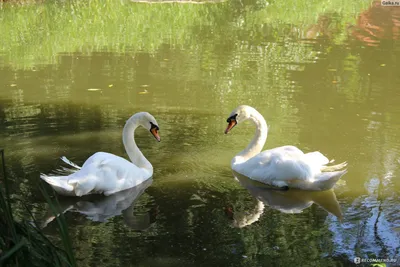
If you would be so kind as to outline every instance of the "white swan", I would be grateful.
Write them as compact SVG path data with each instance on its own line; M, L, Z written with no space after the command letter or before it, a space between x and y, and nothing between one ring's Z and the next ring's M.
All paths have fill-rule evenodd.
M159 127L154 117L150 114L146 112L140 112L135 114L127 120L123 130L123 141L127 154L132 162L118 156L108 153L102 152L98 152L89 157L81 167L73 163L63 156L61 159L75 169L70 169L64 168L64 171L69 171L70 175L49 175L41 174L40 177L54 188L56 192L62 195L75 196L81 196L94 193L103 193L107 196L114 193L133 187L149 179L153 174L153 168L151 164L143 155L137 146L134 140L134 132L139 125L149 130L158 141L160 141L160 137L158 133Z
M344 168L347 164L346 162L331 166L326 166L330 161L318 151L308 153L304 153L295 146L283 146L261 152L267 138L268 128L263 116L256 110L249 106L243 105L234 109L227 120L228 125L225 131L225 135L236 125L246 120L251 120L256 126L256 132L254 137L250 144L233 158L231 162L231 166L233 170L254 180L275 186L289 188L297 188L307 190L327 190L333 187L340 177L347 172Z

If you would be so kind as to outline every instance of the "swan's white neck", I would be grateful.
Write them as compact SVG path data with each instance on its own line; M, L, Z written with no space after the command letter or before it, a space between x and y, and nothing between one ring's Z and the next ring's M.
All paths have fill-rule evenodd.
M125 147L125 149L130 159L135 165L148 171L152 176L153 172L153 168L151 164L144 156L137 146L134 139L134 133L136 129L136 128L140 126L139 121L140 118L138 118L137 113L127 120L127 121L124 127L123 132L123 143Z
M231 163L231 165L239 164L244 162L261 152L266 141L268 133L268 127L265 120L261 114L255 109L252 108L248 111L250 115L248 119L252 121L255 124L256 128L255 134L252 140L248 146L234 157Z

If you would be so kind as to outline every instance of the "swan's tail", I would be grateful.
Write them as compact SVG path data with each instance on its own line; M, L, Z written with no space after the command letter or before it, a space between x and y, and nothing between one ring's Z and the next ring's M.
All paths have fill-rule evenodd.
M321 172L327 172L338 171L346 167L347 166L347 162L342 162L342 163L330 166L324 166L321 168Z
M315 180L313 184L319 190L328 190L332 188L340 178L341 177L347 172L347 170L335 171L326 171L328 167L326 167L323 172L317 175ZM340 164L334 166L330 166L330 167L334 167L340 165ZM333 169L328 169L331 170Z
M59 158L64 162L70 166L68 167L63 167L56 169L52 175L41 174L40 177L42 179L52 186L54 190L58 193L62 195L73 196L81 196L87 194L95 188L95 181L89 177L83 177L75 176L73 179L70 175L79 171L81 167L69 160L64 156Z
M60 159L62 160L67 164L77 169L81 169L81 167L67 159L65 156L62 156Z
M96 186L96 180L91 177L80 177L60 176L49 176L45 174L40 174L40 178L47 182L56 192L62 195L69 196L82 196L90 193Z
M41 173L40 178L46 182L51 186L52 186L55 191L60 194L65 195L73 195L74 186L69 183L68 182L68 176L49 176L45 174Z
M54 171L54 174L58 176L59 175L64 176L69 175L76 172L77 171L81 169L81 167L67 159L64 155L63 157L60 158L63 162L69 165L69 167L63 167L63 166L59 168Z

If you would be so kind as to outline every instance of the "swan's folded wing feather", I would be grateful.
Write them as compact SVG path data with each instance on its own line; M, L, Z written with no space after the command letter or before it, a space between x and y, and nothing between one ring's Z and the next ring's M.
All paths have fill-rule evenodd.
M143 170L124 158L115 155L110 153L102 152L97 152L87 159L82 168L91 169L95 169L99 172L103 172L109 175L113 175L119 179L124 179L129 174L137 173L141 173ZM108 173L109 171L114 172L113 174Z
M313 151L315 152L311 152L304 154L306 160L311 163L320 165L321 166L325 165L329 163L329 159L323 155L323 154L318 151Z
M79 171L69 176L68 183L72 184L81 183L85 180L95 182L95 187L97 191L110 192L117 192L134 186L144 181L147 177L145 171L123 158L109 153L99 152L90 157L83 165Z
M260 181L283 180L299 179L306 180L312 175L312 171L309 165L304 160L304 154L300 149L290 146L276 148L262 152L245 162L244 167L244 171L249 177Z
M125 159L111 154L112 156L108 157L101 162L101 168L98 169L98 176L102 176L102 181L104 181L102 187L106 189L104 191L106 195L107 195L136 186L141 183L148 179L151 175L148 171L133 164L129 161Z

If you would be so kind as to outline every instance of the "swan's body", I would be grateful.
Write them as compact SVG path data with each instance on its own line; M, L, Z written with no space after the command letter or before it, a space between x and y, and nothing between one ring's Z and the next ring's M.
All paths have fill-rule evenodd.
M55 191L62 195L75 196L81 196L96 193L104 193L105 196L134 187L150 178L153 174L153 168L150 162L145 158L136 145L134 139L134 132L139 125L149 130L159 142L160 140L157 123L153 116L146 112L135 113L126 123L123 132L123 143L131 161L109 153L101 152L97 152L86 160L82 167L78 166L62 156L63 161L70 165L71 169L63 169L69 171L70 175L53 175L49 176L42 173L40 177L53 187Z
M267 184L280 187L297 188L307 190L327 190L333 187L342 175L346 173L346 170L340 170L347 166L345 162L337 165L325 166L331 162L326 157L319 152L304 153L295 146L283 146L261 152L267 138L268 128L263 116L253 108L249 106L240 106L233 111L228 119L229 126L224 133L228 133L236 124L246 120L251 120L256 126L256 132L253 139L246 149L239 153L232 159L231 166L233 170L254 180Z

